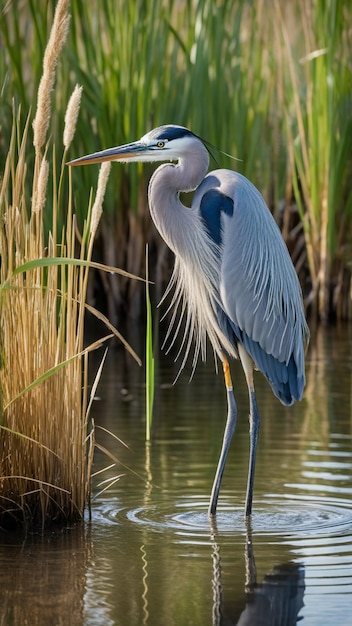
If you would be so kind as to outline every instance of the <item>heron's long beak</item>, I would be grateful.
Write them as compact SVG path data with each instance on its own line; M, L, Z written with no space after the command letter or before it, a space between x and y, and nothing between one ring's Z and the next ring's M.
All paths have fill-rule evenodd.
M69 166L85 165L94 163L98 163L106 161L113 161L117 160L125 162L134 160L139 161L141 153L145 152L148 146L138 141L135 142L116 147L111 148L84 156L71 161L66 164Z

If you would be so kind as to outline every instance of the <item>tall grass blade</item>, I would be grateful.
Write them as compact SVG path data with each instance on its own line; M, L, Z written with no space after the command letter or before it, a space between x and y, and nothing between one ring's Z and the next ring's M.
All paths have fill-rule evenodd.
M153 352L153 331L152 324L153 324L150 298L149 291L149 279L148 256L148 244L146 247L146 441L150 442L152 425L155 381L155 366Z

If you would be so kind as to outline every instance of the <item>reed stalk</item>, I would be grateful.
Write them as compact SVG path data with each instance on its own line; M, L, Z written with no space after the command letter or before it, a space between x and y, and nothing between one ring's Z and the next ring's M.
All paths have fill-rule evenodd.
M53 150L46 138L52 107L51 102L59 56L67 31L69 21L68 2L59 0L44 60L43 76L38 93L38 104L33 126L34 165L30 158L31 151L29 147L30 115L22 131L21 114L14 106L12 133L0 186L0 244L1 248L0 327L1 362L0 374L1 404L0 429L0 526L13 526L19 523L44 528L54 522L70 522L81 519L90 494L90 482L94 445L94 426L89 416L92 400L88 392L88 354L118 332L109 325L113 332L88 346L84 347L84 329L89 269L93 266L116 272L115 268L102 266L91 261L94 240L101 215L108 174L108 168L102 168L94 205L90 204L79 242L76 237L77 226L72 204L72 173L65 171L66 154L74 135L82 90L77 86L69 102L63 139L64 147L60 173L56 172L56 161ZM62 208L61 184L68 175L68 203L64 228L58 229L58 216ZM52 211L52 228L47 234L44 223L50 207ZM48 183L50 174L54 184L51 198ZM97 379L92 388L93 394L97 384Z
M150 441L151 437L151 433L153 413L154 394L155 386L155 366L153 354L153 327L152 314L149 290L149 274L148 251L148 246L146 246L146 358L145 356L146 364L146 441Z

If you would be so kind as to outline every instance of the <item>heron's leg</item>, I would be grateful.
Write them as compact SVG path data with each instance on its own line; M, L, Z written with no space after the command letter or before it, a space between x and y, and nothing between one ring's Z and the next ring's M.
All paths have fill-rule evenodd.
M257 407L253 378L253 361L241 345L239 345L238 348L241 361L244 371L247 383L249 393L250 411L249 419L250 421L250 450L249 467L246 496L245 513L246 517L250 516L252 512L252 505L254 481L256 456L257 445L260 422L260 416Z
M222 446L214 481L212 489L210 503L208 511L209 515L215 515L220 488L222 478L226 462L227 455L232 437L235 430L237 419L237 408L234 396L228 360L223 360L223 367L225 382L227 393L228 411Z

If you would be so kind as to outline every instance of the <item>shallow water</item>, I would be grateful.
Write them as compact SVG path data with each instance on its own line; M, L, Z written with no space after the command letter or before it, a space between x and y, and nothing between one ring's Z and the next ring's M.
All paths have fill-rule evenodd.
M143 372L118 351L110 351L94 406L98 442L118 458L121 464L111 467L112 460L98 451L94 470L106 469L95 477L91 519L84 526L37 537L24 538L9 534L0 537L0 624L111 626L265 625L290 626L299 623L320 626L351 623L352 596L352 337L348 328L320 330L312 339L307 362L307 386L304 401L288 409L277 402L260 374L256 379L257 398L262 418L257 462L252 523L248 528L243 517L248 457L248 400L243 374L236 363L232 371L239 413L239 420L224 476L215 526L210 524L206 511L218 456L226 412L226 401L221 374L215 375L213 364L198 367L191 384L188 373L183 373L175 386L171 386L178 369L163 358L157 381L152 444L144 442L144 401ZM117 435L130 447L118 443L105 429Z

